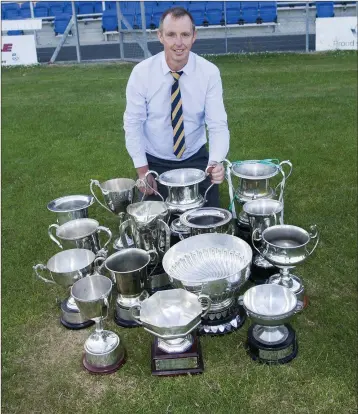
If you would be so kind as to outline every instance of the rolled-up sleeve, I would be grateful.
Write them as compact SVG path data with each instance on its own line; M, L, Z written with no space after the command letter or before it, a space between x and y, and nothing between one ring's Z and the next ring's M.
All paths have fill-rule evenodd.
M132 72L128 81L126 92L126 109L123 116L125 135L126 148L133 161L135 168L141 167L147 165L147 161L144 142L143 125L146 119L146 108L145 89L142 83L138 72L135 67Z
M221 79L219 69L216 67L210 77L205 102L205 122L208 128L209 140L209 161L214 161L219 162L226 158L229 148L230 135L228 130L227 117L223 101L223 92Z

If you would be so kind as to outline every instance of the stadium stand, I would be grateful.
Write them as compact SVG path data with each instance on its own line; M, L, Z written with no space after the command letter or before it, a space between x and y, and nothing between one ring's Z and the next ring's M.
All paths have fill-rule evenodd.
M60 14L56 16L54 20L54 28L55 34L56 36L61 35L64 33L67 26L71 19L71 15L69 14Z

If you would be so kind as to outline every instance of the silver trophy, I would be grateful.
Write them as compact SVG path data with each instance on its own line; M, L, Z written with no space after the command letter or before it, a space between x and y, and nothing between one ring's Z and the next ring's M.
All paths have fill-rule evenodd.
M95 330L86 341L84 346L85 352L83 358L83 364L86 369L92 373L107 374L114 372L120 368L125 362L125 351L122 343L118 335L111 331L103 330L103 320L107 318L110 304L110 297L112 289L112 283L110 279L101 275L94 275L78 281L72 287L71 294L82 314L96 323Z
M142 182L142 180L135 181L127 178L117 178L101 182L91 179L90 184L90 191L98 203L109 212L119 217L119 225L121 225L125 218L127 206L133 202L134 198L134 192L138 182ZM101 191L104 200L104 204L96 197L94 190L94 186L97 186ZM120 237L119 237L114 242L113 246L117 251L123 248ZM132 242L128 237L128 243L132 244Z
M163 261L163 268L176 288L182 288L198 295L203 294L208 295L212 302L210 311L203 317L202 326L198 329L201 334L217 335L225 334L241 327L244 322L245 314L236 303L239 290L249 277L252 257L252 250L246 242L232 235L215 233L208 233L187 238L172 246L165 255Z
M61 225L55 224L51 224L48 229L48 233L50 238L58 247L62 249L81 248L90 250L99 256L106 257L108 253L107 247L112 239L112 232L106 227L100 226L97 220L86 218L72 220ZM98 234L104 233L108 236L102 248ZM54 234L54 229L57 239Z
M56 213L57 217L57 221L59 225L61 225L71 220L88 217L88 208L93 204L94 200L92 196L86 195L70 195L68 196L64 196L51 201L47 206L48 210Z
M267 228L279 224L283 224L283 203L277 200L269 199L258 199L247 202L243 206L243 210L248 217L251 237L256 228L261 233ZM259 254L256 253L253 258L253 265L251 271L250 280L258 284L266 282L268 278L276 272L277 268L265 259Z
M288 362L297 356L297 343L295 331L288 323L292 316L296 313L297 305L297 299L290 289L279 285L269 284L251 287L240 299L249 317L254 324L250 326L248 333L247 348L252 359L269 364L280 364Z
M203 372L204 368L199 339L196 335L191 334L201 323L201 319L210 309L211 302L208 296L204 295L199 296L182 289L175 289L171 290L161 291L155 293L140 304L135 306L131 310L133 316L144 328L147 331L154 335L155 339L152 348L152 356L151 363L153 375L180 375L189 373L194 374Z
M214 184L211 184L206 191L203 197L199 192L199 184L207 178L209 166L205 171L199 169L189 168L185 168L167 171L160 175L155 171L148 171L145 176L146 180L146 185L154 191L167 205L171 213L182 213L188 210L195 208L203 207L207 201L206 196L208 192ZM167 188L168 192L168 197L164 200L163 196L152 188L147 181L147 176L151 173L159 183Z
M135 248L129 249L124 249L113 254L106 259L105 266L112 278L113 283L115 283L117 288L118 294L116 302L115 314L114 318L116 323L120 326L127 327L131 327L138 326L137 322L133 319L129 309L134 305L137 305L149 296L148 292L144 289L147 282L147 280L151 275L147 273L147 267L151 261L151 257L157 255L156 251L148 252L144 250Z
M278 284L288 288L297 296L297 310L300 310L307 306L307 298L304 294L304 288L303 283L300 277L291 273L290 271L309 257L316 248L319 241L319 234L316 225L310 226L310 232L296 226L290 225L277 225L265 229L261 234L258 228L252 233L252 242L255 249L261 256L272 264L280 269L280 273L274 275L269 278L268 283ZM314 246L309 250L309 243L313 240L315 240Z
M104 257L96 257L92 251L85 249L69 249L56 254L49 259L46 265L40 264L33 266L36 276L45 283L56 284L68 290L78 280L88 276L97 271L98 266L104 262ZM72 296L61 302L61 316L60 320L63 325L70 329L78 329L85 328L93 324L93 322L81 314ZM45 271L49 274L49 278L40 275L39 271Z
M232 185L232 181L231 174L239 179L237 188L229 188L230 192L231 206L234 207L234 201L237 200L241 206L251 200L264 198L273 199L277 199L283 203L284 192L286 181L292 172L292 166L291 162L287 160L280 162L277 160L251 160L239 161L232 163L226 159L227 167L228 182ZM244 227L249 225L249 221L245 211L241 210L238 217L238 224ZM272 187L274 177L280 174L281 176L279 183ZM287 165L289 169L287 173L283 170Z
M145 287L149 292L153 292L158 289L162 289L168 287L170 283L168 278L161 266L161 262L164 255L170 246L170 237L171 233L167 223L170 216L170 212L166 204L161 201L143 201L131 204L127 208L127 215L128 219L122 223L119 230L123 246L126 248L130 247L127 241L127 233L131 234L135 247L149 252L156 251L158 255L152 255L152 259L148 267L148 271L153 275L148 279L148 283ZM155 271L151 272L155 268Z

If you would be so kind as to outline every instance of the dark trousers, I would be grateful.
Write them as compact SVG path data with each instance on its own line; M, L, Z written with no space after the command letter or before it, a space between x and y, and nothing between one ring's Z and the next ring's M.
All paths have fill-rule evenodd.
M204 144L196 154L185 160L181 161L173 161L160 159L149 154L147 154L148 165L150 170L156 171L159 175L167 171L182 168L196 168L204 171L207 166L209 155L205 145ZM220 207L219 196L219 189L217 184L216 184L207 192L207 202L204 207ZM202 196L204 196L206 190L211 184L211 180L209 176L203 182L199 183L199 191ZM159 193L166 199L168 195L167 188L157 182ZM145 198L145 200L160 200L160 196L150 195Z

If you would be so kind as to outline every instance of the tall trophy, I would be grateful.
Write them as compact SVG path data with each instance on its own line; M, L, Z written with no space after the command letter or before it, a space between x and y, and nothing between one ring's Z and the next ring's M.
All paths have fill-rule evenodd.
M97 180L90 179L90 190L93 196L101 206L112 214L115 214L119 220L119 225L121 225L124 220L127 206L133 202L135 188L138 182L143 180L137 180L137 182L131 179L125 178L117 178L115 179L111 179L101 183ZM96 197L94 190L94 186L97 186L101 191L104 200L104 204ZM114 242L113 246L115 250L121 250L123 246L119 236ZM129 244L133 244L133 242L127 235Z
M248 330L247 347L248 352L253 360L269 364L281 364L289 362L296 357L298 348L297 343L296 334L292 326L288 323L292 316L296 313L297 303L297 298L289 289L279 285L269 284L265 284L250 288L240 299L249 317L253 323Z
M148 278L147 268L153 256L157 255L156 251L149 252L136 248L124 249L113 254L107 258L104 264L111 276L113 283L116 284L118 294L116 302L114 319L117 325L124 327L134 327L139 326L137 322L132 316L130 309L132 306L137 305L149 296L148 292L144 289Z
M152 346L151 363L152 375L161 376L171 376L187 374L197 374L203 372L204 367L199 337L192 333L201 323L201 318L209 311L211 302L208 296L203 295L199 296L182 289L173 289L165 291L159 291L155 293L150 297L132 308L133 317L149 332L155 336Z
M263 199L252 200L243 205L243 210L246 214L248 218L251 236L257 228L261 234L266 228L279 224L283 224L283 219L282 215L283 211L283 203L277 200L263 198ZM259 254L254 254L251 270L250 280L256 284L266 283L270 276L278 272L277 268Z
M291 162L287 160L279 162L277 159L268 159L264 160L249 160L237 161L232 163L225 159L226 164L227 178L229 186L229 191L231 206L236 216L235 205L236 200L240 207L240 211L237 217L239 236L249 243L251 243L249 221L247 214L242 208L245 203L249 201L263 198L268 199L277 199L283 203L283 198L286 181L292 172L292 166ZM238 177L238 184L236 190L232 185L232 176ZM284 171L287 165L289 169L287 173ZM277 177L280 177L278 184Z
M304 286L300 277L291 273L291 270L304 261L311 255L316 248L319 241L319 235L316 225L310 226L310 232L296 226L290 225L277 225L265 229L261 234L258 228L252 233L252 242L255 249L261 256L272 264L280 269L280 272L271 276L267 282L270 283L281 285L291 290L297 297L297 310L301 310L307 306L308 302L307 297L304 293ZM315 240L313 247L309 250L309 243L313 240Z
M107 318L108 314L112 284L110 279L101 275L94 275L78 281L71 287L71 294L82 314L94 321L96 325L95 330L86 341L84 346L85 352L83 358L83 364L86 369L92 373L105 374L109 374L118 370L125 362L125 352L124 347L118 335L111 331L103 330L103 320Z
M56 284L66 289L70 289L75 282L97 271L98 266L104 262L104 257L96 257L92 251L85 249L68 249L60 252L51 257L48 261L46 265L40 264L33 266L36 276L45 283ZM61 314L60 321L63 326L70 329L80 329L85 328L93 324L93 321L85 317L80 311L71 295L61 302ZM45 271L49 274L49 278L42 276L38 271Z
M151 260L148 266L148 271L151 275L148 279L145 287L148 292L152 293L157 290L166 289L171 287L168 277L162 267L162 260L165 253L170 248L170 229L167 224L170 216L170 212L166 204L161 201L143 201L131 204L127 208L127 219L120 227L120 233L123 246L127 248L131 246L128 244L126 234L129 232L132 236L135 247L149 252L156 251L157 255L152 255Z

